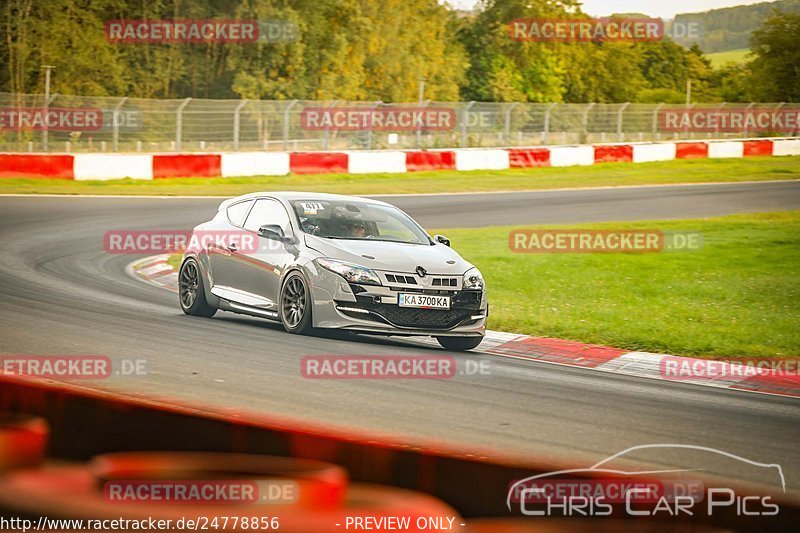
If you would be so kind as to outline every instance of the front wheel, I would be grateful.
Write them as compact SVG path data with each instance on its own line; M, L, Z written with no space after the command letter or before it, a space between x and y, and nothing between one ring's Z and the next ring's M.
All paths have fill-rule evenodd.
M286 278L282 287L280 301L280 319L285 330L290 333L298 334L302 334L310 332L312 328L312 324L311 317L312 313L311 302L311 296L304 278L302 274L297 271L292 271Z
M480 345L483 339L483 336L467 337L446 337L436 337L437 340L444 349L452 351L465 351L473 349Z
M202 276L198 264L194 258L188 258L181 266L179 274L179 297L181 308L185 314L194 316L211 317L216 313L217 309L208 304L206 300Z

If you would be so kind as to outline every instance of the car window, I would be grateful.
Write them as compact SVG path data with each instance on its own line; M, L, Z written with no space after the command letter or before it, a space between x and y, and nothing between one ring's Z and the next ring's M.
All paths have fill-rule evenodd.
M284 235L288 236L292 235L290 220L288 214L282 205L277 201L269 199L258 199L247 218L244 228L247 230L256 232L261 226L271 224L278 225L283 229Z
M239 226L243 226L245 218L252 205L255 200L247 200L249 201L240 202L232 205L227 208L227 216L229 221L233 224Z
M301 230L312 235L326 238L359 240L364 239L398 242L413 244L431 244L428 236L409 216L395 207L349 200L299 200L291 203L299 221Z

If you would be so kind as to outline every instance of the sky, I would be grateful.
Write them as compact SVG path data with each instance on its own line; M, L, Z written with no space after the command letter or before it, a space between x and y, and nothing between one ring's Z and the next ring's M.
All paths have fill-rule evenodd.
M760 3L764 0L583 0L583 11L593 16L603 16L615 13L642 13L653 17L666 18L671 18L680 13L694 13L719 8ZM449 0L451 4L465 8L470 8L476 4L478 0Z

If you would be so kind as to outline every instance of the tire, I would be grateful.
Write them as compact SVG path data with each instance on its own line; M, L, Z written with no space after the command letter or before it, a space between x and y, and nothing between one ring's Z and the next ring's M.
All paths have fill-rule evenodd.
M473 349L480 345L483 339L482 335L473 337L436 337L437 340L444 349L452 351L465 351Z
M208 304L206 299L203 280L199 265L194 258L188 258L182 264L179 273L179 300L181 308L185 314L193 316L208 317L212 317L218 309Z
M293 334L305 334L312 331L312 307L310 293L304 277L299 271L293 271L288 274L282 285L279 304L279 318L285 330Z

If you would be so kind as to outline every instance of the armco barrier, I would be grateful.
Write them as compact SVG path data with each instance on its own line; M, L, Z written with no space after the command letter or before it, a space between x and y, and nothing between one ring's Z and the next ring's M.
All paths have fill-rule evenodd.
M633 162L637 163L667 161L676 159L676 144L672 143L654 143L650 144L639 144L633 145Z
M221 174L221 156L218 154L157 154L153 156L153 178L167 178L179 176L186 177L219 177Z
M510 168L525 168L546 167L550 167L550 150L543 147L541 148L521 148L509 149L509 164Z
M708 158L739 158L743 157L744 146L742 141L733 141L731 142L712 142L708 144Z
M558 146L550 148L550 162L551 166L556 167L584 165L593 165L595 162L595 154L593 146Z
M373 173L406 173L406 156L404 152L400 151L351 151L347 152L348 160L348 170L350 174Z
M777 140L773 141L773 156L785 156L800 155L800 139L791 139L789 140Z
M347 153L329 152L290 153L290 172L298 174L339 173L348 173L348 157Z
M74 180L105 180L129 178L151 180L154 176L153 171L154 167L153 156L148 154L81 154L74 157Z
M594 147L595 157L594 163L617 162L633 162L633 151L634 149L632 145L602 145Z
M707 158L709 154L709 145L705 142L680 142L676 144L676 159L686 159Z
M744 141L743 146L743 157L762 156L773 156L773 142L769 140L757 140L755 141Z
M509 168L509 154L507 150L479 149L468 150L466 149L455 150L455 164L456 170L462 171L479 170L500 170Z
M416 151L412 152L406 152L406 161L407 171L450 170L455 170L455 153L451 151Z
M73 179L73 155L19 154L0 154L0 177L5 178L50 178Z
M290 160L289 153L283 152L238 152L234 153L225 153L221 154L221 177L231 177L265 175L285 175L289 174L290 168Z
M800 155L800 138L776 138L715 141L690 141L563 146L552 146L493 149L345 151L341 152L229 152L218 154L107 154L84 153L55 155L29 154L0 154L0 177L49 177L82 180L98 180L126 178L145 179L179 177L226 177L323 173L398 173L443 170L499 170L512 168L561 167L612 162L628 162L639 163L700 158L736 158L758 156L785 156Z
M143 451L184 451L173 459L166 455L114 455L98 458L89 467L79 464L51 465L47 468L22 470L0 478L0 517L10 509L38 516L48 509L73 517L75 513L103 519L92 512L114 511L117 517L124 506L115 507L102 503L98 480L119 479L168 479L167 469L189 474L185 479L215 479L214 472L240 472L239 480L259 465L242 468L230 463L242 460L199 457L184 452L224 452L279 456L319 461L343 467L355 483L349 484L346 515L369 509L380 515L401 515L423 509L444 511L442 503L423 495L399 491L395 488L363 487L362 482L405 488L433 495L465 517L519 516L519 511L510 513L505 501L511 485L530 476L563 470L571 471L570 479L604 479L608 474L585 471L597 457L572 457L570 461L535 459L534 447L526 458L484 449L460 448L438 442L424 442L366 434L357 430L332 429L268 415L220 409L201 405L183 406L174 402L109 393L81 386L0 374L0 410L42 416L50 425L49 455L60 460L86 461L100 454ZM744 526L733 505L709 515L677 516L674 520L738 530ZM780 512L769 525L787 531L800 520L800 502L789 494L771 500L780 505ZM341 486L341 477L332 470L306 464L299 469L323 475L331 490ZM289 512L285 531L325 531L323 521L315 522L315 527L302 529L308 522L292 522L301 518ZM711 485L713 478L691 476L707 486L724 486L744 495L757 493L758 487L747 487L726 481L721 485ZM163 505L138 508L145 513L183 511L192 507ZM301 513L310 520L331 519L324 508ZM622 523L638 531L645 524L640 518ZM756 517L754 524L764 527L763 517ZM253 506L249 512L264 511L264 506Z

